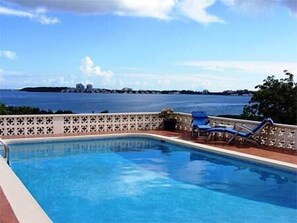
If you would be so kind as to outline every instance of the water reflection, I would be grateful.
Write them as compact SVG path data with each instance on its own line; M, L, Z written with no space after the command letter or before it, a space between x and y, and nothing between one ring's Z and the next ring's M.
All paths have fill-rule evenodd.
M160 172L175 180L205 188L219 192L241 197L252 200L284 206L297 209L297 195L296 182L297 174L285 171L281 171L272 168L268 168L264 166L246 162L242 162L236 159L232 159L222 156L188 150L182 150L181 148L168 144L161 144L159 147L155 146L155 150L148 150L138 153L137 158L129 153L120 153L123 157L150 171ZM162 162L154 162L153 160L161 155Z

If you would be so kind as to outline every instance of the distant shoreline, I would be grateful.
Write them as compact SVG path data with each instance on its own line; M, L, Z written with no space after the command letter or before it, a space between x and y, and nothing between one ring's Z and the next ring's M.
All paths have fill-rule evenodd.
M63 87L26 87L21 89L18 91L33 92L42 92L63 93L89 93L94 94L99 93L103 93L107 94L112 93L124 94L122 93L131 94L173 94L194 95L224 95L245 96L250 96L254 93L253 92L245 89L246 90L228 90L221 92L211 92L206 90L202 91L182 90L134 90L126 88L119 90L120 89L113 90L115 89L93 89L90 91L87 89L83 91L79 91L73 88Z
M69 89L66 87L25 87L27 88L23 88L18 91L34 92L62 92L64 90Z

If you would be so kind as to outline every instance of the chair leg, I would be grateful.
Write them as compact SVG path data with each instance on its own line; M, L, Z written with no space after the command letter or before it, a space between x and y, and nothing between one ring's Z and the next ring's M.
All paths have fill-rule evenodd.
M236 135L232 136L227 142L227 144L231 144L232 141L233 143L234 139L235 141Z
M191 133L192 138L196 137L194 138L196 138L198 133L194 131L196 130L194 128Z
M207 135L207 144L211 139L212 133L210 132L208 132Z

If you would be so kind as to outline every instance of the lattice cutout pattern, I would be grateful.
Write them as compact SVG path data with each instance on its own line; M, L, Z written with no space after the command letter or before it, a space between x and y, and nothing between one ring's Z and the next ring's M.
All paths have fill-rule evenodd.
M0 136L9 136L40 135L49 135L54 134L54 126L53 117L43 116L11 116L13 117L7 116L1 116L0 119Z
M80 116L77 115L73 116L68 116L64 117L63 122L64 123L63 130L63 134L72 134L94 132L121 132L130 131L145 130L149 130L158 129L162 121L158 116L157 112L156 114L126 114L104 115Z
M51 116L40 116L36 115L28 116L0 116L0 136L9 136L40 135L63 134L69 134L111 132L119 132L143 130L147 130L158 129L162 121L158 116L158 113L144 114L130 114L118 114L110 115L112 114L105 115L101 114L97 115L93 115Z

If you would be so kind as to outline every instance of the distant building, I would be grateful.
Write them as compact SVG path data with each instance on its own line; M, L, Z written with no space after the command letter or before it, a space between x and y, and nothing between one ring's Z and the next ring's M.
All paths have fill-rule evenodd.
M93 88L92 84L87 84L86 89L88 90L92 90Z
M209 90L205 89L205 91L204 89L202 93L205 95L209 94Z
M81 83L77 84L76 85L76 92L85 92L85 86Z
M131 92L132 90L132 88L128 88L126 87L122 89L122 91L127 92Z
M85 92L89 93L93 93L94 91L92 84L87 84Z

